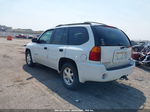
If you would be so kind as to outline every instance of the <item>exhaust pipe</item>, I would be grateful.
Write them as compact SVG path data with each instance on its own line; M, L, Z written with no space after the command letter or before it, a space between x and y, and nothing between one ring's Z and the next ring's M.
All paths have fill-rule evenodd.
M120 80L129 80L127 76L125 75L121 77Z

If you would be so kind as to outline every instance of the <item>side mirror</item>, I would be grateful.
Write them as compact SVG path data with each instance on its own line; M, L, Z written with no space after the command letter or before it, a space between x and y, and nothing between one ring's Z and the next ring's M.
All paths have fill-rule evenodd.
M33 42L37 43L38 41L38 39L37 38L33 38L32 41Z

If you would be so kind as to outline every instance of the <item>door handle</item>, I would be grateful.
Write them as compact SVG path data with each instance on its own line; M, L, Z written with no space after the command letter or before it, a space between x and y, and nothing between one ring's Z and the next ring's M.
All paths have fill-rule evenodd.
M59 49L60 52L63 52L63 49Z
M44 50L47 50L47 47L44 47Z

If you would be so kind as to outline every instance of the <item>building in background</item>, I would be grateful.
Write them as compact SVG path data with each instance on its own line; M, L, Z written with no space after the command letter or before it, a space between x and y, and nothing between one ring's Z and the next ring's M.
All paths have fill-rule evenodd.
M4 25L0 25L0 35L1 37L5 37L9 35L14 36L12 37L16 37L18 35L26 35L24 36L28 37L32 35L33 37L37 37L37 35L39 35L44 31L34 31L31 29L20 29L22 28L15 29L11 28L13 27L8 27Z

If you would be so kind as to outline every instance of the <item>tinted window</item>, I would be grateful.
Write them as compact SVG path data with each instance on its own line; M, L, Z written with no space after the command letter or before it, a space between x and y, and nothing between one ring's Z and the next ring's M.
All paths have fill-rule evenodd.
M67 28L58 28L60 29L55 29L54 35L51 42L53 44L62 44L60 45L64 44L62 45L67 44Z
M68 39L69 43L68 41L69 45L80 45L88 41L89 38L88 33L86 28L80 27L71 27L73 28L69 28L69 41Z
M47 44L49 43L52 36L53 30L49 30L49 31L44 32L41 36L38 41L40 42L38 43L46 43L44 44L48 43Z
M125 34L125 33L120 30L116 28L103 26L94 26L92 27L93 31L95 37L96 45L109 46L130 46L130 42L128 38Z

